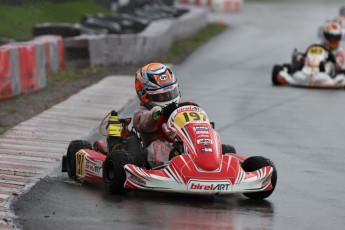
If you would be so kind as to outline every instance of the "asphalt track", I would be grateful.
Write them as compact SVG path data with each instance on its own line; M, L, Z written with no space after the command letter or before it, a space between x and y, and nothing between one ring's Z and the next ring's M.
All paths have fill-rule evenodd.
M222 20L231 25L230 29L195 52L184 62L173 69L179 80L183 100L194 101L204 108L212 120L216 122L216 128L220 133L222 142L234 145L238 152L249 156L260 155L270 158L276 165L278 172L278 183L275 191L266 201L254 202L241 195L221 197L199 197L143 192L132 192L125 196L116 196L107 194L96 184L80 185L70 181L66 175L59 173L60 169L40 182L27 193L21 196L12 208L17 218L15 222L16 226L23 229L219 229L343 229L345 220L343 192L345 191L344 178L344 166L345 94L344 90L317 90L288 87L272 87L270 77L272 65L289 61L293 48L305 49L310 43L317 42L317 28L326 19L337 15L341 1L307 1L304 3L290 2L264 3L247 3L243 12L234 15L216 14L210 15L210 20ZM123 116L131 115L137 105L135 101L122 112ZM90 133L89 138L96 137Z

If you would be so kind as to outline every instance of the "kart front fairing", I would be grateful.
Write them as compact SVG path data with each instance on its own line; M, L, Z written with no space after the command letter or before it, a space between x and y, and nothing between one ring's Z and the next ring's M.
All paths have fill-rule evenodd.
M321 72L317 70L312 70L312 68L308 67L306 67L301 70L296 72L292 74L290 74L285 70L283 70L279 72L279 76L285 79L288 84L296 86L312 87L319 88L343 88L345 85L345 75L343 74L339 74L334 77L335 78L330 77L327 73ZM313 72L313 74L308 74L308 72Z
M344 87L345 83L345 78L344 74L338 74L333 78L328 74L334 71L335 68L333 63L327 61L328 53L324 47L319 45L313 45L307 48L306 54L305 61L303 68L291 74L285 69L279 72L280 77L284 78L287 83L291 85L300 86L310 87L337 88ZM325 70L320 72L321 65L324 65Z
M240 160L234 155L222 155L219 134L213 129L205 112L199 106L183 106L174 111L168 120L168 128L177 134L185 144L185 153L175 157L165 165L158 169L152 170L145 169L131 164L125 165L126 179L124 187L134 189L141 189L170 192L185 193L205 194L209 195L214 194L244 193L262 191L272 189L271 178L273 171L272 166L267 166L252 172L246 172L242 169Z

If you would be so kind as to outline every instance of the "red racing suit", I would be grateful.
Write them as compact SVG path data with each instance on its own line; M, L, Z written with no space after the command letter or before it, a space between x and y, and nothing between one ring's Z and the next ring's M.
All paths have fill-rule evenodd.
M140 106L135 112L133 118L133 125L136 130L140 135L143 141L144 147L147 148L148 152L147 160L152 168L159 166L163 164L169 160L169 155L172 148L172 145L163 138L158 131L157 125L157 121L153 120L152 114L156 109L160 109L160 106L154 107L150 110L143 106Z

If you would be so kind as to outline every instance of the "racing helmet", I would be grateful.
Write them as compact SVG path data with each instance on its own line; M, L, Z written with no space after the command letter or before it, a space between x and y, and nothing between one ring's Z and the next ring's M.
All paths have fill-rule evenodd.
M335 22L329 22L324 25L323 30L324 42L327 48L332 49L337 49L339 46L342 35L341 27L339 23Z
M150 63L141 68L136 72L135 81L135 87L138 97L145 107L150 109L155 106L159 106L164 107L172 102L179 103L180 93L177 80L170 68L163 64L159 63Z

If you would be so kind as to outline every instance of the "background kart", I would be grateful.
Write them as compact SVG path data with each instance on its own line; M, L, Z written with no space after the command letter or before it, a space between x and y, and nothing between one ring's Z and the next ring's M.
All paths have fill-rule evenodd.
M312 45L307 48L305 53L298 52L295 48L292 56L292 60L291 64L275 65L272 70L272 82L274 86L281 85L288 85L308 87L321 88L344 88L345 84L345 75L342 73L337 73L335 69L335 65L333 63L335 62L335 58L332 53L328 53L325 47L321 45ZM333 62L328 60L329 55Z
M226 145L221 145L219 134L213 128L206 113L197 105L183 102L167 119L162 116L158 123L158 127L162 135L169 141L174 142L175 148L181 150L182 154L172 155L170 161L158 168L150 168L146 161L145 151L135 130L128 131L129 119L122 119L123 129L123 134L116 147L108 154L105 141L96 141L92 147L88 141L76 140L71 142L63 159L62 171L67 172L70 178L80 181L102 181L106 190L113 193L125 193L132 189L138 189L165 192L183 193L207 195L241 193L252 199L264 199L271 195L275 188L277 180L277 171L273 163L268 159L260 156L246 157L235 153L234 148ZM168 135L173 131L174 135Z

